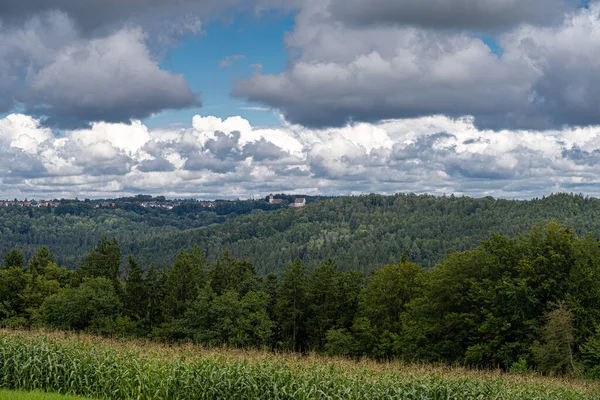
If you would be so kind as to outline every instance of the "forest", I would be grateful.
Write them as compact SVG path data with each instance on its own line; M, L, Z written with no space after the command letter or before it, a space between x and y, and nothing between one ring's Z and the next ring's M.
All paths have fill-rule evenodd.
M259 274L282 273L285 264L298 258L312 270L328 259L335 261L341 270L367 272L398 261L408 248L407 259L425 268L434 267L452 253L476 248L494 232L512 237L541 221L555 219L559 223L573 228L576 234L600 236L600 199L563 193L530 200L515 200L405 194L351 196L331 198L306 196L308 205L300 210L269 204L266 199L233 201L215 201L216 207L208 209L198 202L185 202L173 209L145 208L138 205L141 200L165 200L161 198L134 197L108 200L117 207L95 208L92 201L61 201L57 208L0 207L0 255L15 247L21 249L28 260L39 247L47 246L55 255L58 264L73 270L81 264L87 251L98 243L104 235L116 238L123 254L133 254L140 263L161 268L172 264L181 249L188 251L197 245L210 262L214 262L227 250L231 256L252 261ZM295 196L275 195L289 203ZM127 265L124 256L122 269Z
M386 360L395 359L410 362L437 362L526 373L531 370L542 374L600 378L600 242L592 235L578 235L572 228L551 221L534 224L516 236L493 233L473 249L449 254L434 268L426 268L410 260L411 250L406 249L397 260L366 272L345 268L333 259L326 259L311 268L299 258L281 259L281 273L260 274L254 263L225 251L214 260L208 259L199 245L179 252L173 262L160 268L142 263L132 254L126 256L117 239L105 236L83 257L83 262L75 270L59 266L53 253L43 245L27 260L18 248L6 252L0 275L0 324L10 328L44 328L85 332L112 337L122 336L144 338L162 342L191 342L207 346L226 346Z

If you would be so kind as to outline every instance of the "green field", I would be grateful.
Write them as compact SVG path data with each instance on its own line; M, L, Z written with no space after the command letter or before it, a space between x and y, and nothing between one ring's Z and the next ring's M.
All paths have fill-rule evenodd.
M85 400L85 398L80 397L68 396L57 394L38 392L21 392L4 390L0 390L0 400Z
M241 350L210 350L191 345L171 346L139 341L111 340L89 336L60 333L33 333L0 331L0 387L7 389L34 390L81 395L94 398L119 399L382 399L390 398L405 399L575 399L600 398L600 391L596 385L586 381L547 378L531 375L513 375L492 371L474 371L458 368L348 360Z

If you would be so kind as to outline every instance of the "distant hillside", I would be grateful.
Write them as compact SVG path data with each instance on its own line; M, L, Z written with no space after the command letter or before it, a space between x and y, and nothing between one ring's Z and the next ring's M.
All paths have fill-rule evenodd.
M109 199L97 201L58 200L51 206L38 206L39 202L0 202L0 257L13 248L19 248L24 252L27 260L38 247L46 245L56 254L59 264L70 267L75 267L83 260L83 256L105 235L117 238L120 244L125 248L131 247L131 243L144 238L215 224L258 210L267 212L285 207L295 198L279 195L284 201L280 204L270 204L264 199L257 200L231 201L220 200L209 202L187 201L168 201L161 197L139 196L132 198ZM318 197L310 197L309 202L319 201Z
M136 255L146 265L153 263L160 265L170 263L181 249L198 244L212 260L228 249L233 256L251 259L261 273L277 272L297 257L312 266L330 257L344 269L368 270L374 267L399 260L404 252L409 249L409 259L425 267L436 266L448 253L474 248L491 235L491 231L511 236L528 231L532 224L545 220L555 219L563 225L574 227L578 234L591 234L600 238L600 200L571 194L559 194L539 199L524 201L461 197L442 197L397 194L393 196L371 195L329 199L308 205L301 209L283 209L267 213L258 211L211 226L144 238L123 249Z
M448 253L475 248L494 231L508 236L527 231L534 223L554 218L564 225L574 227L578 234L592 234L600 238L600 200L571 194L559 194L527 201L497 200L492 198L442 197L397 194L393 196L372 195L333 198L307 197L308 205L299 209L290 209L286 206L295 196L276 195L284 200L284 204L268 204L266 199L239 201L217 201L213 207L200 202L186 202L171 209L141 206L143 202L157 200L144 198L108 199L110 207L96 207L93 202L62 200L59 207L0 207L0 256L15 247L22 249L28 259L39 246L48 246L62 266L75 267L82 261L84 255L105 235L117 237L123 254L133 253L145 266L170 264L179 250L198 244L213 260L228 249L233 256L251 259L261 273L276 272L298 257L312 267L328 257L337 261L342 269L368 270L376 266L397 261L407 249L410 259L426 267L436 266Z

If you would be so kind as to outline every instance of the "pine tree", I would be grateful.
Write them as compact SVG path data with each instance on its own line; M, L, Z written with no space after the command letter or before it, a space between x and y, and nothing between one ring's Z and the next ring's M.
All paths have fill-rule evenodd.
M337 265L330 259L324 262L313 271L309 280L307 291L308 312L306 325L310 344L314 349L322 349L324 345L327 331L336 328L336 324L339 318L345 316L339 315L344 303L344 299L346 294L343 290L343 275L338 269Z
M573 358L574 335L573 318L573 314L566 306L564 301L560 301L556 306L556 308L546 314L546 322L541 331L541 342L536 342L532 347L532 353L540 371L551 374L560 374L569 372L574 373L576 369Z
M212 288L217 294L221 294L228 290L236 290L241 296L251 290L259 290L258 282L256 275L256 271L253 264L245 260L239 260L229 255L228 251L225 251L222 257L216 260L214 267L210 272L210 279Z
M116 238L109 240L106 235L105 235L97 246L88 253L80 269L80 274L84 277L94 278L99 277L103 277L117 283L119 278L121 259L121 252L118 244Z
M22 252L18 249L12 249L4 256L4 260L6 268L22 268L24 263L24 257Z
M163 305L164 315L166 319L180 319L184 314L188 307L195 301L200 289L204 285L205 279L205 270L207 262L203 254L196 245L191 251L187 252L182 250L177 257L173 266L166 272L166 276L164 289L165 297Z
M300 259L296 259L293 263L287 266L283 274L283 278L280 289L275 308L278 324L282 330L282 335L285 343L290 343L288 347L294 350L300 350L303 346L305 329L304 324L306 313L306 295L308 278L306 272L306 267Z
M48 266L53 263L55 263L55 257L49 250L46 246L44 246L38 249L30 261L27 266L27 272L35 277L44 275Z
M146 283L143 276L143 270L132 255L129 255L128 259L127 276L125 280L125 286L123 296L123 310L125 315L137 321L147 316L148 308L148 292Z

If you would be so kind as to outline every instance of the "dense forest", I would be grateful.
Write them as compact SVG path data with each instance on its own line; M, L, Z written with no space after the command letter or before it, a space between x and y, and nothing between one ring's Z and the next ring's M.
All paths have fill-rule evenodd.
M198 245L212 261L226 250L235 257L252 260L260 273L281 272L282 260L300 259L312 269L327 259L335 260L342 270L368 271L396 261L409 249L408 259L426 268L435 266L453 252L473 249L491 237L491 232L514 236L529 229L532 225L541 221L555 219L560 223L573 228L577 234L593 234L600 238L600 200L571 194L559 194L534 200L520 201L488 198L450 197L438 197L427 195L401 194L387 196L373 195L342 197L317 202L298 210L278 210L268 213L257 213L228 220L221 224L187 231L143 238L125 249L146 263L168 264L172 262L180 249Z
M42 246L47 246L53 251L59 264L71 268L78 266L83 260L83 254L97 243L104 235L117 238L122 247L127 248L143 238L156 237L189 229L215 224L219 224L231 218L250 213L256 210L265 211L280 209L282 205L272 205L263 200L230 201L220 200L210 202L213 207L206 207L202 202L186 201L170 209L158 207L142 207L144 201L166 201L163 197L140 196L135 197L92 201L60 200L58 207L26 207L15 205L0 208L0 253L4 253L13 248L20 248L26 257L31 257L36 249ZM104 202L108 207L100 206Z
M499 199L400 194L392 196L372 195L331 198L307 197L308 206L300 209L290 209L284 206L269 204L266 199L239 201L217 201L215 208L208 208L197 202L186 202L172 209L146 208L139 206L140 197L111 200L117 207L95 208L91 201L61 201L60 207L40 209L21 207L0 207L0 254L19 247L28 259L38 247L47 246L56 256L58 265L75 268L83 261L83 255L105 235L116 238L124 254L132 254L144 265L154 264L160 267L172 264L181 249L191 250L196 244L212 263L227 250L233 257L251 260L260 274L281 273L286 262L299 258L311 270L331 258L342 270L368 271L398 261L408 248L408 260L427 268L437 265L453 252L474 249L495 232L512 237L541 221L554 219L581 235L592 234L600 238L600 200L571 194L559 194L537 199L522 201ZM277 195L288 203L294 196Z
M4 326L36 327L40 326L110 335L123 335L170 341L190 341L208 346L223 345L305 352L310 351L343 356L453 363L523 372L534 370L548 374L564 374L600 378L600 242L591 235L581 236L555 222L537 224L516 237L493 234L474 249L447 255L436 268L424 268L410 261L408 250L398 260L366 273L343 269L334 260L324 260L311 270L299 259L280 260L282 274L259 275L253 263L235 257L226 251L214 260L209 260L198 246L179 252L173 263L161 269L139 263L133 255L127 256L122 269L122 251L116 239L105 237L85 255L81 265L73 270L57 266L54 255L43 246L27 261L17 248L6 253L0 275L0 321Z

